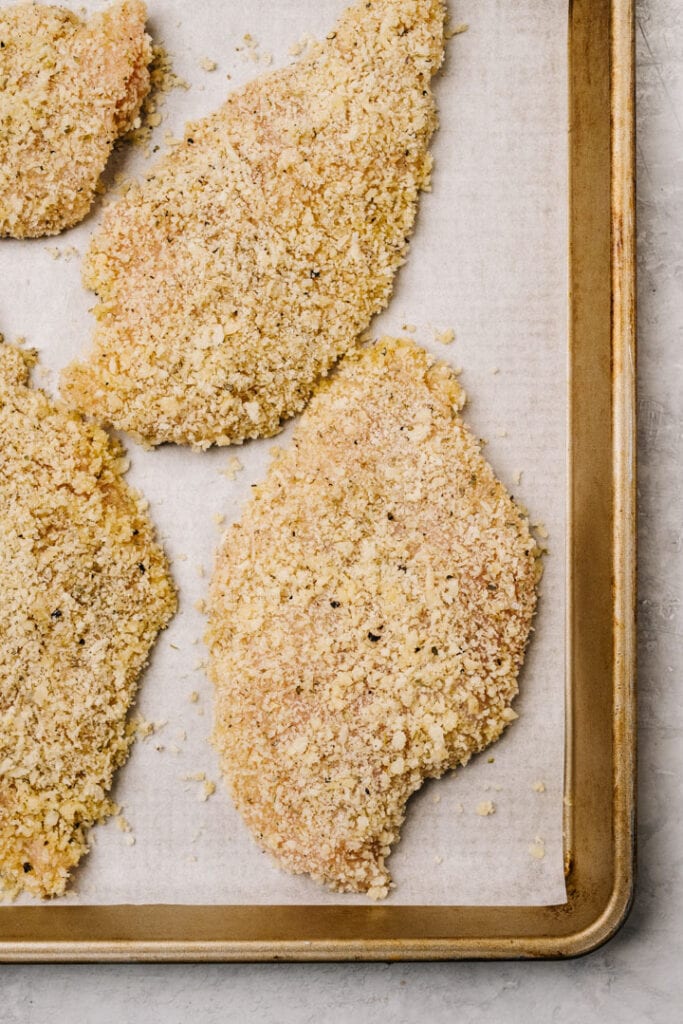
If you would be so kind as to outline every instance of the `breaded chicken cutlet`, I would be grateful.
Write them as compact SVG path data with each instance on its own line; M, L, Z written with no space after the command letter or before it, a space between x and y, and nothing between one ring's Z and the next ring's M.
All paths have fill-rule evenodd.
M138 0L123 0L86 21L63 7L24 3L0 9L0 235L21 238L53 235L80 222L90 209L100 177L116 139L132 126L150 86L151 41L145 33L146 7Z
M282 420L302 410L317 380L352 346L374 314L387 304L396 270L404 262L421 190L428 186L432 162L427 147L437 119L429 81L443 60L445 11L442 0L364 0L346 11L321 45L297 64L259 78L233 94L217 113L187 127L184 138L147 176L144 182L108 209L85 260L84 283L99 296L94 344L83 361L72 364L62 376L62 394L71 405L155 444L168 441L208 447L276 433Z
M42 897L63 893L70 872L87 850L87 829L112 812L108 794L114 771L125 761L134 732L126 717L135 695L138 676L159 630L167 624L175 608L175 595L164 554L156 542L144 500L124 483L124 451L99 428L85 424L79 415L54 405L44 393L27 386L32 354L0 343L0 590L3 599L0 623L0 894L11 895L22 889Z
M215 688L214 740L231 795L258 843L291 872L305 873L337 890L387 895L390 877L385 861L399 834L409 796L427 779L462 764L495 740L516 714L511 707L536 605L539 556L526 519L496 477L458 414L465 397L451 370L411 342L383 339L371 348L347 357L334 377L324 383L304 414L290 448L276 459L238 523L226 532L212 578L209 628L210 672Z

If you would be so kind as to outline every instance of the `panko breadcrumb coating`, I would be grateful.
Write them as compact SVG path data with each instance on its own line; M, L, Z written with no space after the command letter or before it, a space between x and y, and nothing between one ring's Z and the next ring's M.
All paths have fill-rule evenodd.
M140 0L123 0L86 21L63 7L24 3L0 9L0 235L21 238L53 235L80 222L90 209L100 177L116 139L132 126L151 83L148 68L152 56L150 38L145 34L146 8Z
M23 889L42 897L63 893L71 870L87 850L87 829L113 811L107 794L115 770L126 758L134 731L125 718L136 693L137 679L156 636L175 610L175 596L165 557L155 538L143 499L124 483L125 460L122 448L98 428L85 424L79 415L55 406L43 392L28 387L28 374L34 355L0 343L0 592L3 598L0 625L0 894L12 895Z
M108 209L85 262L84 281L99 297L94 345L84 362L72 364L62 377L62 393L73 406L156 444L168 441L206 447L277 433L282 420L302 410L317 380L353 345L374 314L387 304L396 270L405 260L420 191L428 186L432 160L426 149L437 120L429 81L443 59L444 6L442 0L364 0L344 13L324 42L299 63L260 78L230 96L220 111L186 128L184 139L148 174L145 181Z
M412 342L384 338L369 350L346 357L336 377L324 383L305 412L290 449L276 459L239 522L227 531L212 579L209 633L210 672L216 691L214 739L232 797L258 842L292 872L306 873L340 891L364 891L377 898L387 895L390 879L385 861L398 837L407 799L427 777L438 777L492 743L517 715L511 708L535 609L538 555L527 521L496 477L458 414L465 397L450 368L434 361Z

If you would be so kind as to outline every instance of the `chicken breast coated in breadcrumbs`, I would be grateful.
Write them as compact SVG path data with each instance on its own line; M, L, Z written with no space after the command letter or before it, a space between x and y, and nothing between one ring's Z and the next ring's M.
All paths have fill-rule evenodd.
M80 222L88 213L101 175L116 139L132 126L150 86L151 41L145 33L146 7L140 0L122 0L86 21L63 7L24 3L0 9L0 235L21 238L53 235Z
M443 0L363 0L346 11L323 43L297 64L261 77L230 96L220 111L187 128L184 139L147 176L145 181L108 209L86 259L84 281L99 297L94 345L84 361L66 369L61 390L71 405L156 444L168 441L208 447L276 433L282 420L302 410L317 380L352 346L374 314L387 303L396 270L405 259L420 190L428 185L432 162L426 148L437 121L429 82L444 57Z
M411 342L383 339L370 349L347 357L336 376L324 384L305 412L290 448L275 461L238 523L227 531L213 574L208 638L215 695L214 739L232 798L259 844L291 872L306 873L336 889L386 896L390 880L386 859L398 837L408 798L427 777L438 777L492 743L516 715L511 706L536 604L538 553L525 518L496 477L458 414L465 398L452 372Z
M23 890L42 896L58 895L64 891L70 872L87 850L87 829L113 810L107 796L115 769L125 761L134 731L126 716L135 696L138 678L156 636L175 610L175 595L164 554L156 542L144 500L124 483L125 460L122 448L98 428L85 424L79 415L55 406L44 393L27 386L32 354L0 343L0 592L3 601L0 622L0 896Z

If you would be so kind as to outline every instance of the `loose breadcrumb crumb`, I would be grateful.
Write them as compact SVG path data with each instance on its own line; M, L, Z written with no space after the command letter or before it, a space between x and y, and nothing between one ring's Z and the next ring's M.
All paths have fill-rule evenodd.
M187 127L182 141L133 189L107 209L84 262L84 284L98 294L94 342L84 362L71 364L62 375L62 392L70 404L154 444L170 441L205 447L276 434L285 419L301 412L317 382L347 350L389 300L395 273L406 258L421 191L429 188L432 160L427 148L437 120L430 81L443 59L444 0L377 0L349 7L325 41L299 62L257 79L230 95L220 111Z
M344 360L338 373L321 387L304 414L290 445L257 488L240 522L229 527L218 556L210 591L209 672L216 690L214 740L232 797L258 842L292 872L307 873L341 891L364 891L377 898L388 893L387 859L404 817L406 801L426 777L438 777L493 742L516 716L511 707L533 615L539 567L528 524L493 473L458 414L465 397L454 375L411 341L386 339Z
M435 333L435 337L436 341L444 345L450 345L455 339L455 331L451 328Z
M544 782L540 780L533 783L533 790L538 793L544 793L546 789Z
M135 715L131 720L131 726L134 730L136 736L144 740L153 735L156 729L155 722L146 720L139 715Z
M493 802L489 801L483 801L478 804L476 810L476 814L483 817L493 815L495 812L495 806Z
M190 703L196 704L199 700L199 695L198 691L194 690L189 694L189 698Z
M532 844L529 845L528 850L533 858L539 860L545 858L545 840L537 836Z
M142 149L147 157L150 153L152 130L160 125L163 119L159 109L165 104L167 95L171 90L180 88L186 90L190 88L189 83L174 73L171 62L171 57L163 45L157 44L152 47L150 70L150 89L143 102L139 114L124 137L125 141L131 142ZM134 183L129 181L122 185L121 194L125 196ZM165 132L165 141L170 147L175 140L170 132Z
M227 465L219 472L229 480L234 480L239 472L243 470L243 465L239 458L233 455L229 460Z
M122 480L127 462L121 445L29 385L29 372L36 354L0 343L0 501L3 535L0 547L0 592L3 596L0 623L0 890L14 894L23 889L42 897L63 893L71 870L88 850L88 828L119 810L107 796L116 769L124 762L136 732L145 728L126 718L137 688L137 680L158 632L175 611L175 596L163 553L157 542L142 499Z
M203 70L208 72L212 72L217 69L218 65L216 61L207 57L202 57L199 61L199 67Z
M90 208L115 140L134 124L150 85L151 40L145 32L146 8L139 0L124 0L93 16L87 22L63 7L24 3L0 8L0 235L21 238L54 235L82 220Z

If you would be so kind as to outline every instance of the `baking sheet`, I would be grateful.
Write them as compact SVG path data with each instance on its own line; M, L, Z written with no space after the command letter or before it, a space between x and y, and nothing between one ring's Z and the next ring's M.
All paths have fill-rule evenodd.
M564 741L566 413L566 4L561 0L462 0L451 5L452 20L470 28L450 41L447 64L435 86L442 126L434 141L433 191L423 197L409 260L399 275L390 308L373 325L373 332L399 333L404 325L416 325L415 337L436 355L463 369L462 380L470 398L465 418L488 442L486 452L496 471L550 534L539 612L516 707L520 716L500 742L459 772L427 786L412 800L400 843L390 861L396 887L388 901L397 904L545 905L564 902L562 819ZM364 903L365 897L330 895L309 880L285 875L254 845L223 789L210 746L211 692L202 667L204 619L199 609L222 525L236 518L253 482L263 477L273 443L286 444L292 425L277 439L199 454L170 446L149 453L130 443L130 481L145 492L180 589L180 612L159 642L142 684L138 708L146 720L160 724L148 738L137 743L114 791L132 831L125 834L112 822L92 830L92 850L62 903ZM256 75L289 61L288 48L306 33L323 36L345 5L344 0L254 0L239 4L150 0L150 29L173 55L174 70L192 86L170 92L152 142L163 149L166 130L179 134L186 119L210 112L229 90ZM91 332L93 297L80 286L79 260L102 213L98 206L85 223L55 239L0 243L0 329L8 341L24 335L51 373L36 380L54 389L58 369L84 349ZM124 147L111 167L133 176L150 162L143 150ZM457 334L454 344L445 348L433 336L451 326ZM225 471L235 454L245 466L233 482ZM201 774L218 784L214 795L204 802ZM490 799L495 814L481 818L475 809ZM203 57L217 61L216 71L202 69Z

